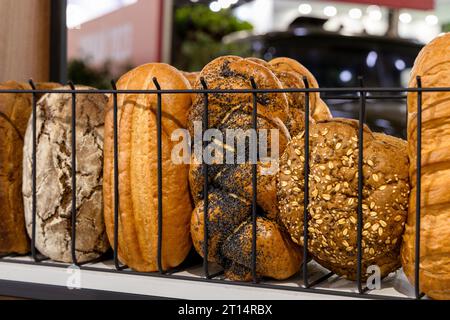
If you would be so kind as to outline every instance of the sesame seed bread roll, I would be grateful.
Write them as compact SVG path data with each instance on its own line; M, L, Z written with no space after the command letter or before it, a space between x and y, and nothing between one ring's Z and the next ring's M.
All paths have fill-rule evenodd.
M315 260L325 267L339 275L352 280L356 280L358 180L358 122L354 120L335 119L311 125L310 135L310 171L309 220L308 224L309 236L308 249ZM406 218L409 192L407 146L405 141L382 134L372 133L365 125L364 136L363 172L364 176L363 197L363 236L362 240L363 256L363 279L367 277L366 271L369 266L376 265L380 268L382 278L400 267L399 251ZM304 156L304 134L293 138L282 157L280 163L278 198L280 209L279 218L296 243L303 244Z
M450 299L450 193L448 189L448 178L450 174L450 92L423 92L422 104L421 196L420 263L420 290L435 299ZM410 176L412 187L408 217L401 254L403 268L411 283L414 284L415 274L415 238L416 234L415 223L416 210L417 136L417 93L408 93L408 147L410 162ZM426 88L450 86L450 32L436 38L421 50L415 62L408 87L417 87L416 77L421 75L422 87Z

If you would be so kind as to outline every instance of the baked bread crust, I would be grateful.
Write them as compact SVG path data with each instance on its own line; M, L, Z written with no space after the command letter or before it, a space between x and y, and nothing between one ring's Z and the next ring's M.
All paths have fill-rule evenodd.
M352 280L356 279L357 229L358 141L358 121L342 119L334 119L313 124L310 129L310 177L309 236L308 249L317 262L337 274ZM380 267L382 278L400 266L399 256L400 244L405 222L409 191L408 174L408 161L405 141L381 134L374 134L365 126L364 131L364 162L363 169L364 177L363 200L363 272L372 264ZM303 244L304 156L304 136L302 134L292 139L280 161L279 186L278 192L280 209L279 219L287 229L296 243Z
M29 241L26 233L25 226L22 191L22 168L24 137L30 115L32 111L32 95L20 93L18 94L0 94L0 134L2 138L0 141L0 253L13 253L24 254L29 251ZM0 90L27 90L31 89L28 84L12 81L8 81L0 84ZM37 89L51 89L60 85L49 83L37 83Z
M420 284L420 289L429 296L436 299L450 299L450 229L449 225L450 217L450 194L448 190L448 176L450 172L450 129L449 125L450 113L450 92L437 92L435 93L423 93L422 104L422 140L421 217ZM412 187L409 206L409 212L401 254L403 268L410 281L414 285L415 239L416 181L417 137L417 93L408 93L408 147L410 162L410 176ZM411 74L410 87L417 87L416 76L421 76L422 87L448 87L450 83L450 32L435 39L422 49L416 60Z
M181 72L183 75L189 82L192 88L193 87L195 86L199 76L200 72L189 72L181 71Z
M249 259L243 259L248 253L251 236L248 232L249 225L248 220L251 214L252 177L251 164L245 164L218 164L209 166L210 187L208 212L210 232L209 237L208 259L224 266L226 278L245 281L251 278ZM277 216L276 175L261 175L262 164L258 164L258 195L259 215L266 214L266 218L258 218L257 251L257 275L281 279L288 278L299 270L301 263L301 255L299 247L294 244L273 219ZM210 89L251 89L250 79L253 75L259 89L282 88L281 83L271 70L252 59L245 59L233 56L226 56L214 60L203 69L201 73ZM252 94L211 94L209 98L209 120L210 128L216 128L226 135L226 129L252 129ZM289 134L283 124L289 119L289 106L285 93L269 94L258 94L258 129L281 129L279 146L282 153L286 145ZM190 184L193 198L196 205L192 215L191 230L194 246L199 254L203 256L203 217L204 203L202 197L203 180L202 165L193 163L190 168ZM194 121L202 121L204 107L202 95L198 95L194 101L189 118L189 127L192 131ZM269 155L272 147L268 142ZM246 149L247 156L250 150ZM234 149L234 146L226 146Z
M285 88L298 88L302 89L305 88L303 80L303 77L307 76L309 87L312 88L319 88L318 82L311 72L300 63L298 61L288 58L282 57L274 59L269 62L271 68L282 82ZM320 94L316 92L317 93L310 93L310 110L311 118L317 121L328 120L332 118L332 116L325 102L320 98ZM298 109L304 112L305 108L305 94L301 93L290 93L289 96L294 110Z
M122 262L137 271L150 272L157 271L158 210L157 157L157 122L156 118L157 96L153 94L149 95L122 94L118 96L119 164L119 201L120 205L119 232L119 257ZM171 134L177 129L186 128L187 115L191 102L191 94L163 94L162 99L162 117L163 211L162 242L162 267L166 269L176 267L184 261L191 247L191 241L189 233L189 223L192 210L188 184L188 166L175 164L171 158L172 147L177 143L171 140ZM163 89L190 89L189 82L177 69L165 64L154 63L141 66L123 75L117 84L117 89L156 89L152 80L155 76ZM108 236L111 244L114 242L114 181L113 106L110 100L106 116L105 129L104 196L105 208L104 212Z
M72 190L71 185L71 95L51 93L45 95L39 102L37 108L37 192L36 237L35 241L36 247L40 252L53 260L72 263L71 250L71 210L72 206L71 195ZM76 256L80 263L96 259L110 247L107 242L103 218L102 187L103 134L104 112L107 100L106 95L96 94L77 94L77 221ZM23 172L23 198L27 231L31 236L32 228L32 123L30 118L25 137ZM77 90L96 90L85 86L76 86ZM62 87L63 90L70 87Z

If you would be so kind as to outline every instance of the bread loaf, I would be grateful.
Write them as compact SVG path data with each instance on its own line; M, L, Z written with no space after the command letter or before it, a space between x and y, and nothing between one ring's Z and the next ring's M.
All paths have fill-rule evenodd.
M309 236L308 249L316 261L337 274L352 280L356 279L358 180L358 122L353 120L335 119L311 125L310 136L310 177L309 220L308 224ZM365 126L364 133L363 173L364 177L363 196L363 234L362 242L363 250L362 271L363 279L367 277L366 270L370 265L378 265L382 278L400 266L399 253L402 235L406 218L409 191L407 147L405 141L381 134L374 134ZM300 134L292 139L281 159L279 179L279 197L280 211L279 218L287 229L296 243L303 244L304 162L304 135Z
M305 88L303 77L307 77L309 88L319 88L318 82L310 71L297 61L289 58L275 58L269 62L272 70L274 70L284 85L285 88ZM315 93L310 93L310 112L311 118L317 121L332 119L332 116L325 102L320 98L320 94L317 92ZM304 112L305 108L305 94L301 93L290 93L289 95L294 109L300 110Z
M26 234L24 216L22 190L22 175L23 141L27 125L32 109L32 94L17 93L17 94L2 94L0 96L0 134L2 138L0 141L0 253L13 253L24 254L29 251L29 241ZM8 81L0 84L0 90L31 90L29 85L12 81ZM51 89L57 86L57 84L45 83L37 84L37 89Z
M72 201L71 194L72 190L71 179L71 131L71 95L51 93L44 96L39 102L37 109L37 160L36 185L37 195L36 230L36 248L43 254L56 261L72 262L71 251L71 215ZM76 253L77 260L81 263L97 258L109 248L106 237L103 215L102 185L103 137L104 111L107 100L106 95L96 94L77 94L76 105L76 113L77 129L76 133L77 167L77 200ZM29 236L32 231L32 123L30 118L25 137L23 179L23 190L26 226ZM92 88L77 86L76 89L93 90Z
M208 249L208 260L219 263L225 270L225 276L230 279L246 281L251 279L251 253L252 229L249 219L251 215L252 179L252 166L247 162L242 164L230 163L218 163L209 166L209 181L210 185L208 209L209 228ZM277 214L276 175L261 175L263 163L258 163L258 190L257 249L257 276L285 279L299 271L302 257L299 247L291 241L285 231L274 219ZM232 55L213 60L200 73L210 89L250 89L252 76L260 89L273 89L282 88L282 84L270 69L252 59L243 59ZM219 130L224 136L225 142L229 129L240 129L244 132L252 127L252 118L253 102L251 94L210 94L209 99L209 127ZM284 124L289 122L289 105L285 93L266 93L257 95L258 115L257 120L259 129L277 129L280 133L279 147L282 152L286 145L289 134ZM196 206L192 215L191 230L194 246L199 254L203 256L204 226L203 172L201 162L197 159L190 166L190 184L193 198ZM196 95L189 117L189 127L193 135L194 122L202 122L204 107L202 95ZM225 149L236 151L236 146L224 144ZM220 147L220 143L213 141L208 146ZM273 145L268 143L268 154L271 154ZM246 155L249 155L249 145L246 143Z
M448 190L448 178L450 174L450 92L424 92L422 102L422 115L421 200L420 257L420 289L429 296L436 299L450 299L450 194ZM414 284L415 274L415 237L416 193L417 129L417 93L408 93L408 147L410 162L410 177L412 184L409 206L409 212L402 250L402 263L404 270L410 281ZM416 60L411 74L410 87L417 87L416 76L421 76L422 87L450 87L450 32L434 40L422 49Z
M157 164L157 120L156 116L157 96L153 94L142 95L130 94L121 94L118 98L118 110L119 190L119 220L118 249L119 259L125 264L137 271L149 272L158 271L157 251L158 245L158 203ZM172 133L177 129L186 128L187 116L191 101L191 94L163 94L162 99L162 199L162 268L167 269L178 266L186 257L192 245L189 233L189 223L192 210L188 182L188 165L174 163L171 155L175 142L171 140ZM190 89L189 82L177 69L165 64L152 63L141 66L125 74L117 83L118 89L155 89L153 77L157 78L162 89ZM111 101L106 115L105 136L104 195L105 207L104 214L109 239L112 245L114 241L114 152L113 110Z
M199 72L182 72L183 76L188 80L192 88L193 87L194 87L196 83L197 79L198 81Z

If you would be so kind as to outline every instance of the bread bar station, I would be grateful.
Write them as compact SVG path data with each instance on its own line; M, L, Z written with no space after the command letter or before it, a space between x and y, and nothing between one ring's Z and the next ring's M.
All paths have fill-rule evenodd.
M446 181L449 153L448 124L450 105L450 37L449 33L438 37L424 48L417 58L408 88L365 88L362 84L357 88L320 88L314 76L300 62L287 58L270 60L224 56L213 60L198 73L185 73L167 64L151 63L133 69L114 82L111 90L99 90L81 85L24 84L11 81L0 85L0 259L0 281L5 294L35 298L70 297L173 298L196 299L450 299L450 209ZM366 99L377 99L377 94L403 94L408 112L408 141L373 131L364 124ZM360 119L333 118L326 103L328 97L337 92L346 93L345 97L360 101ZM233 144L244 135L242 148ZM264 160L263 151L271 155L271 161ZM266 139L273 133L277 139Z

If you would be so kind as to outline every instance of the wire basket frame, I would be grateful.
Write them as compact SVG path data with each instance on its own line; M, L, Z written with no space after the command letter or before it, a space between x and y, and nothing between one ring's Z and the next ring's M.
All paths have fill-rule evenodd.
M30 79L31 90L0 90L0 94L22 93L32 95L32 200L31 261L12 260L13 254L0 257L0 262L6 262L66 268L68 264L50 262L37 252L35 243L36 235L36 218L37 204L36 189L37 147L36 143L37 99L38 94L70 94L72 98L71 112L72 144L71 157L72 163L71 252L72 264L78 266L82 269L101 272L113 272L155 277L166 277L183 280L206 281L231 285L239 285L282 290L298 291L339 296L377 298L395 298L390 296L368 295L368 288L362 285L362 229L364 224L362 206L364 179L362 172L363 164L363 129L365 121L367 100L406 99L406 93L417 93L417 151L415 233L415 251L414 290L416 299L423 298L419 281L420 267L421 171L422 129L422 97L424 92L450 92L450 87L434 88L423 88L421 78L417 77L417 87L405 88L384 88L364 87L362 78L358 79L361 86L348 88L310 88L307 77L303 79L306 88L268 89L259 89L254 79L250 79L251 89L209 89L205 80L200 78L202 89L180 90L166 90L160 87L157 77L152 79L156 90L118 90L115 81L111 82L112 90L77 90L72 82L67 83L71 89L37 90L34 82ZM291 287L265 283L260 283L257 277L257 248L256 244L257 234L257 163L252 164L252 220L251 272L253 281L249 283L225 281L217 278L224 272L211 274L208 261L209 221L208 214L209 200L208 164L202 158L204 183L203 188L204 208L203 277L199 278L174 274L180 270L164 270L162 266L163 203L162 198L163 182L162 159L162 97L166 94L198 94L203 96L203 132L209 129L209 94L252 94L252 128L257 132L258 95L268 93L303 93L305 97L305 118L304 151L305 155L303 231L304 243L303 249L302 282L298 287ZM309 148L310 134L310 93L326 94L323 99L359 100L358 149L358 195L357 218L357 269L356 292L346 292L328 289L314 288L335 274L330 272L319 278L311 281L308 266L308 220L310 156ZM158 273L142 273L130 270L126 265L121 265L118 255L119 212L118 139L118 98L119 94L157 95L156 121L157 125L158 238L157 253ZM107 269L90 266L78 262L76 256L76 144L76 100L78 94L110 94L113 103L114 149L114 232L113 250L114 269ZM258 147L252 149L257 153L253 159L257 159ZM203 141L203 150L207 142Z

